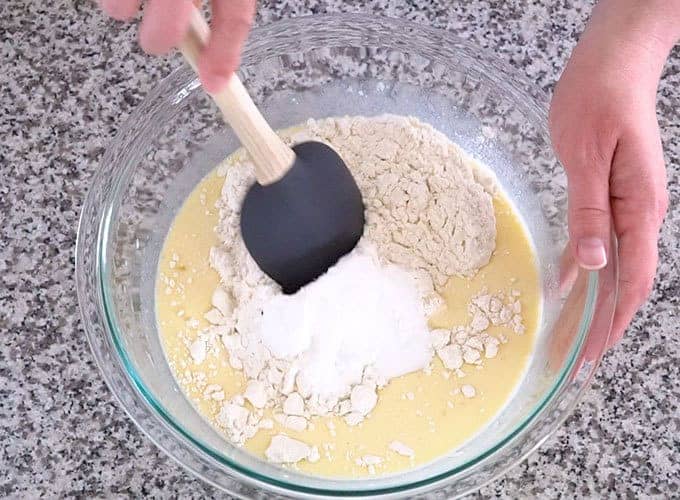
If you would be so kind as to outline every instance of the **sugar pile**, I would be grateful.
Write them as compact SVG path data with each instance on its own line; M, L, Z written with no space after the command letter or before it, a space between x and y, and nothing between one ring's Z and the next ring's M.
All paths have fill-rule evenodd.
M248 332L248 344L255 345L260 341L274 357L294 361L299 368L297 383L312 396L337 400L349 394L352 386L361 383L365 367L372 366L378 380L386 380L426 367L432 357L425 309L413 276L397 266L381 263L372 245L364 243L342 259L324 275L293 295L275 294L264 300L257 296L242 308L245 312L239 320L239 331Z

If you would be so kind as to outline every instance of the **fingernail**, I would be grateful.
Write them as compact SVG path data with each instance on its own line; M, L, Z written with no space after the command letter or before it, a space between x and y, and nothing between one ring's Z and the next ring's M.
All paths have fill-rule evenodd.
M577 244L577 259L581 267L588 270L599 270L606 266L607 262L607 258L604 243L598 238L581 238Z

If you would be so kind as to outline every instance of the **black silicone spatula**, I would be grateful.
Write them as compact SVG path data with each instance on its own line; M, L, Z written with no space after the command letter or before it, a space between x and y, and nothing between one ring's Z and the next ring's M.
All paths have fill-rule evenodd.
M332 148L320 142L304 142L290 149L269 126L258 110L237 76L233 75L223 90L211 96L253 160L257 182L249 190L243 202L241 214L241 232L247 248L259 267L280 285L285 293L292 293L321 275L341 257L353 249L363 234L364 224L364 205L358 186L344 162ZM209 29L199 11L195 9L188 33L180 49L187 60L195 69L197 58L209 37Z

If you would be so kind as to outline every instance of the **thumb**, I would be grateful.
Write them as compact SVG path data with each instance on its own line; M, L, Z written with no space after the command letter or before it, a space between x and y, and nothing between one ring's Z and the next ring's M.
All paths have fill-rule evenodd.
M570 241L571 248L577 262L582 268L590 270L597 270L606 266L609 249L611 226L611 217L609 187L609 166L589 169L580 167L572 168L567 167L568 183L568 210Z

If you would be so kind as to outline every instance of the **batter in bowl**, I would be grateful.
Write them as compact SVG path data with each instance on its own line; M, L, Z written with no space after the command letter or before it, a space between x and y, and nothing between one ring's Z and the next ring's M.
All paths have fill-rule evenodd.
M197 186L176 217L161 254L156 292L159 329L169 363L182 389L202 415L234 443L268 460L320 476L351 477L389 473L424 464L455 449L482 429L504 405L520 380L532 348L540 313L540 286L530 240L520 218L486 169L475 162L439 132L413 118L388 115L373 118L353 117L312 121L281 133L291 143L311 138L327 142L339 152L355 176L366 203L367 230L357 249L301 294L327 294L315 302L315 314L294 313L301 297L285 297L251 260L238 233L238 208L253 174L246 154L239 150ZM404 327L406 319L394 323L395 344L376 328L357 334L360 325L343 336L329 331L345 318L357 317L368 302L390 294L371 291L383 281L413 287L395 295L411 326ZM356 292L333 295L337 281L353 272L374 277L364 284L357 280ZM367 309L377 316L389 315L389 303ZM333 362L324 372L316 362L321 353ZM375 344L351 345L369 337ZM276 320L288 317L285 329Z

